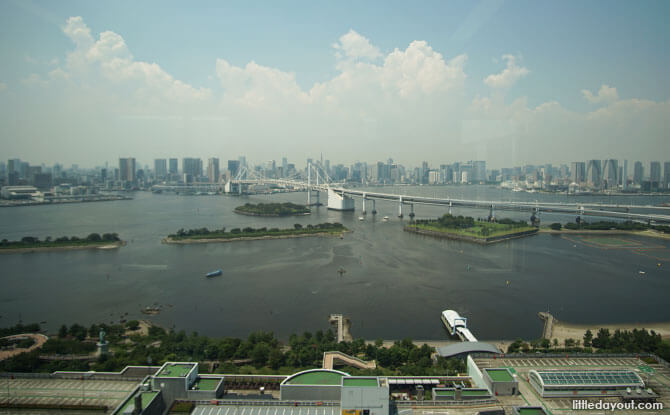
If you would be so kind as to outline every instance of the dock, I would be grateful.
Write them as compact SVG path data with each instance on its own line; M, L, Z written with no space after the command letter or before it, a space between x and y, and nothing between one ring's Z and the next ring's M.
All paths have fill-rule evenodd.
M329 324L336 326L336 330L337 342L348 341L353 341L353 338L350 332L351 323L350 320L341 314L331 314L329 318Z
M553 326L555 318L548 312L539 312L538 315L545 322L542 334L542 338L547 339L551 339L553 332Z

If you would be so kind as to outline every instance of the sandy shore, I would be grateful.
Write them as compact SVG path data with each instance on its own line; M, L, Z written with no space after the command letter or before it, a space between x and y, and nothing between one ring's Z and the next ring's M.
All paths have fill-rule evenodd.
M611 230L570 230L568 229L554 230L547 228L541 228L538 233L561 235L559 234L588 235L632 235L663 239L670 239L670 234L668 234L650 229L642 231Z
M161 243L170 244L187 244L210 243L218 243L242 241L264 240L285 239L289 239L305 237L341 237L345 233L351 231L344 231L337 233L323 232L317 233L288 235L270 236L250 237L228 238L193 239L175 240L168 237L163 239Z
M30 253L35 252L45 252L68 251L76 250L95 249L100 249L104 250L117 249L126 244L124 240L119 242L107 243L100 245L76 245L68 246L42 247L16 248L0 249L0 254Z
M565 339L571 338L577 340L582 340L585 332L590 329L594 336L595 336L600 328L607 328L612 334L616 329L632 331L634 328L640 329L644 328L650 331L652 330L661 335L664 339L670 338L670 322L648 323L597 324L573 324L560 321L554 319L551 337L553 343L554 337L562 345Z

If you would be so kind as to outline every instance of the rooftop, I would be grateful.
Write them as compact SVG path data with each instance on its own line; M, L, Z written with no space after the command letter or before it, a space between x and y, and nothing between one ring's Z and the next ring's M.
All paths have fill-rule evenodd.
M332 370L319 369L315 370L311 370L298 373L288 378L284 382L285 384L298 385L340 385L342 376L348 376L346 373Z
M156 375L156 377L185 377L195 365L187 363L166 363L160 371Z
M342 382L343 386L356 387L377 387L379 386L377 378L369 378L347 377L343 377Z
M579 385L638 385L645 386L639 376L632 371L628 370L582 370L548 371L541 370L536 372L540 377L543 383L548 386Z
M491 378L493 381L498 382L511 382L514 380L512 376L508 370L506 369L485 369L487 373Z
M541 408L531 407L520 407L522 408L518 408L518 411L519 415L545 415L545 413Z
M156 391L144 391L146 392L141 392L142 408L146 408L148 404L152 402L154 398L160 393ZM129 406L134 405L134 394L133 398L129 399L121 409L118 413L123 413Z
M196 381L191 388L194 390L199 390L212 391L216 389L220 382L221 382L222 378L202 378L198 377Z

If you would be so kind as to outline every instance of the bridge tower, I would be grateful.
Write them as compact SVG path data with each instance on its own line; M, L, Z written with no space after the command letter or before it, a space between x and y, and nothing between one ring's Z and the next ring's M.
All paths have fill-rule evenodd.
M311 166L311 162L309 162L307 168L307 206L311 206L311 192L312 194L311 187L311 172L312 168Z

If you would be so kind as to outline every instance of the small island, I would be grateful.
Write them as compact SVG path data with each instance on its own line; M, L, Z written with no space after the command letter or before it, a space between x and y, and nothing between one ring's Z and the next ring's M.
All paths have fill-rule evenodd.
M643 223L630 221L630 220L622 222L608 221L586 222L580 218L574 223L570 222L563 224L556 222L549 225L548 228L542 228L539 232L553 234L590 234L594 235L603 234L635 235L665 239L670 239L670 226L666 225L654 225Z
M434 237L466 241L484 244L489 244L522 237L533 235L538 232L538 228L529 225L524 221L515 221L511 219L501 219L497 221L486 221L476 220L472 217L456 216L446 214L439 218L432 220L417 220L409 225L404 227L405 231Z
M280 217L281 216L294 216L307 215L311 213L311 211L308 207L288 202L289 203L262 203L256 204L246 203L245 205L236 207L234 210L235 213L246 215L255 216Z
M206 228L194 229L187 230L181 229L176 233L168 235L162 242L169 244L185 244L196 243L227 242L248 240L282 239L315 236L340 236L349 230L341 224L342 223L325 223L314 225L309 224L303 227L301 224L295 224L293 228L284 229L272 228L269 229L265 227L256 229L251 227L241 228L235 228L228 231L224 228L217 230L210 230Z
M0 242L0 253L11 253L66 250L87 249L95 248L102 249L111 249L121 247L124 243L116 233L105 233L101 235L97 233L91 233L86 237L82 238L75 236L70 237L64 236L54 239L48 235L43 241L37 237L27 236L18 241L10 241L4 238Z

